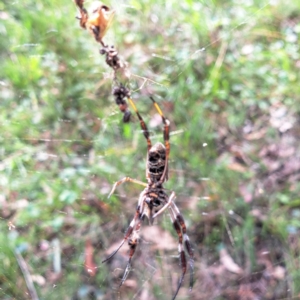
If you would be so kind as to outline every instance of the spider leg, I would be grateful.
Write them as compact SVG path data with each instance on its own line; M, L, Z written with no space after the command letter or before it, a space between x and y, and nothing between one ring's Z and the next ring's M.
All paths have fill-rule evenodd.
M179 249L181 260L181 265L184 266L185 264L185 269L179 281L179 285L176 294L177 295L185 274L186 270L186 258L184 252L183 245L182 241L184 241L185 246L189 255L190 275L190 290L192 290L194 279L193 281L194 265L193 251L187 233L185 222L178 208L173 200L176 198L175 192L172 192L167 202L158 212L153 215L153 219L162 213L168 208L170 209L171 213L171 218L175 229L179 237Z
M153 215L152 219L156 218L156 217L162 213L168 208L170 207L170 204L171 206L174 199L175 201L176 196L175 192L172 192L172 193L169 198L165 205L157 212Z
M129 257L127 265L123 276L119 287L121 287L125 281L131 269L131 260L135 252L139 239L139 235L138 233L140 229L141 225L141 220L140 218L133 232L132 238L130 238L128 243L130 247Z
M190 292L192 289L194 281L193 277L194 269L194 256L193 252L187 232L185 223L184 219L175 203L173 201L171 204L171 210L172 210L177 222L180 224L183 235L184 243L186 248L189 255L190 275Z
M142 185L146 187L147 185L147 184L143 182L136 179L133 179L129 177L124 177L124 178L116 182L113 187L108 197L109 199L113 193L118 185L123 184L125 182L132 182L137 184Z
M130 257L127 264L126 269L122 278L121 282L119 286L119 288L121 287L127 278L128 275L131 269L131 257Z
M139 213L140 208L138 204L135 215L128 228L123 239L117 249L110 255L105 259L101 262L104 263L111 259L119 250L127 239L129 238L133 231L135 227L136 223L140 216L140 211Z
M180 225L177 219L176 220L176 215L172 207L169 207L170 215L174 227L178 236L178 249L180 256L180 260L182 271L182 273L180 277L176 291L172 299L173 300L175 299L178 293L183 281L186 271L187 268L186 257L184 250L183 243L183 237Z
M129 103L130 103L138 117L140 122L140 125L142 129L144 135L147 141L148 149L148 153L152 146L150 138L149 131L146 124L138 111L138 110L136 106L131 98L128 98Z
M153 97L150 97L154 105L154 106L161 117L164 125L164 130L163 132L164 136L164 140L166 151L166 155L165 162L166 160L164 171L159 182L161 185L167 178L168 168L168 164L170 149L169 135L170 129L170 122L164 115L162 111L157 103L154 99Z

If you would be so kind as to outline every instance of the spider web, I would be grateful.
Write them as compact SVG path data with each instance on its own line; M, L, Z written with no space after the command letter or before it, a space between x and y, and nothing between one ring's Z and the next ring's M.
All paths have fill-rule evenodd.
M48 3L27 1L24 8L17 3L4 2L4 9L0 16L4 23L0 29L9 39L9 49L1 41L2 55L6 60L1 77L1 95L4 110L1 114L2 133L1 138L1 228L0 257L3 265L0 278L0 296L6 299L171 299L181 272L177 249L177 238L168 215L161 216L152 227L144 222L141 231L141 241L133 258L132 269L122 288L118 289L128 258L128 245L124 245L112 261L104 265L100 262L117 247L133 215L141 187L129 184L120 186L110 200L106 199L113 183L126 175L144 181L146 145L136 118L129 124L122 124L120 114L111 100L112 79L106 68L94 42L74 21L75 7L70 1L55 1ZM223 123L226 118L220 110L226 104L231 105L234 98L227 100L226 88L216 83L221 75L242 52L246 60L259 53L255 34L267 39L274 37L257 27L266 12L271 13L282 3L275 1L266 1L258 5L249 0L242 4L232 1L222 5L211 1L155 4L149 1L110 3L117 9L118 23L108 35L108 40L115 35L120 54L130 61L131 78L130 84L136 104L150 128L152 142L162 141L161 121L148 100L148 94L154 94L171 123L171 146L170 179L166 185L167 191L176 191L176 202L186 221L189 235L195 252L195 285L192 294L188 290L188 272L177 299L258 299L254 297L284 299L293 297L298 291L295 282L297 274L293 267L292 253L297 251L298 224L291 222L287 229L291 241L289 250L284 247L281 234L270 231L273 224L265 227L269 239L261 228L268 214L265 205L258 206L256 191L264 191L273 179L244 180L238 185L240 174L247 171L247 145L241 143L238 127L248 128L235 119ZM288 124L293 123L294 114L280 113L273 101L274 113L270 119L284 137ZM251 133L261 134L261 123L246 117L251 120ZM232 92L246 99L251 99L236 83ZM205 118L215 118L216 126L205 122ZM32 37L28 32L32 25L37 26ZM284 192L279 192L280 202L286 201ZM260 106L260 112L254 112L260 117L266 110ZM20 26L19 35L11 32ZM243 100L246 107L250 107L252 103ZM279 147L287 141L279 139ZM192 70L199 76L191 77ZM30 290L30 279L35 286ZM296 143L288 139L289 146ZM199 15L205 20L200 24Z

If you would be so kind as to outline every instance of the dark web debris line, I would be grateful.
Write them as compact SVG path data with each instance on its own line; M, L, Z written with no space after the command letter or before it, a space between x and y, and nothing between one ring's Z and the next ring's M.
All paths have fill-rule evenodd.
M83 0L73 0L79 9L80 14L77 18L80 22L81 27L88 30L94 37L96 41L102 45L102 48L99 50L100 54L105 56L105 62L113 71L113 82L114 86L112 90L112 93L115 98L115 101L123 115L123 122L126 123L130 121L131 113L126 102L126 98L130 97L130 90L123 84L119 82L117 72L121 73L124 77L128 79L130 75L128 68L128 63L120 57L117 50L114 45L108 45L103 42L103 39L112 22L115 13L116 12L100 2L95 3L89 10L85 9Z

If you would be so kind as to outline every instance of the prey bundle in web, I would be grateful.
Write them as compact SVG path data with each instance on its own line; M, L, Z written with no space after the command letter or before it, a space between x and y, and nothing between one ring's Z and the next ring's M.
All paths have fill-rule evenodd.
M80 14L77 18L79 19L81 27L88 30L93 36L96 41L101 44L100 54L105 56L105 62L113 71L113 79L114 85L112 90L112 94L118 107L123 114L123 122L129 122L131 114L126 100L130 97L131 93L129 88L128 88L118 80L118 74L122 74L125 78L128 77L128 63L120 57L117 50L114 45L109 45L104 43L103 39L112 22L115 12L107 6L100 2L94 2L88 10L84 6L84 0L73 0L79 9Z

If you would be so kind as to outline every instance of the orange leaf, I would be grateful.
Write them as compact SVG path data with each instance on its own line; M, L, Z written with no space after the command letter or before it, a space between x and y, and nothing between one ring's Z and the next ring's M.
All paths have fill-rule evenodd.
M93 257L93 253L94 251L93 246L90 239L89 238L86 242L85 247L85 262L84 264L86 272L92 277L96 275L97 267L95 263L94 262Z

